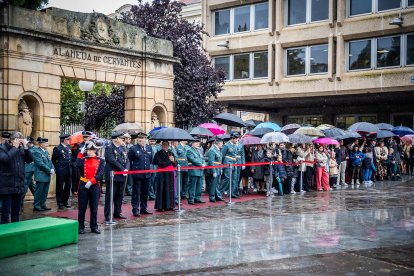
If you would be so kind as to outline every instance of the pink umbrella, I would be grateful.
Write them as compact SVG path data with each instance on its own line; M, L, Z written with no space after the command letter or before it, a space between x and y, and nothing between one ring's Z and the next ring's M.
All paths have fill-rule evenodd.
M323 137L325 138L318 138L313 141L313 143L317 144L328 145L339 145L339 142L333 139L328 137Z
M215 136L220 135L225 133L225 129L224 131L219 125L212 123L202 123L204 124L200 124L198 127L209 129Z
M401 140L402 141L405 143L405 142L409 141L414 142L414 135L406 135L402 137Z

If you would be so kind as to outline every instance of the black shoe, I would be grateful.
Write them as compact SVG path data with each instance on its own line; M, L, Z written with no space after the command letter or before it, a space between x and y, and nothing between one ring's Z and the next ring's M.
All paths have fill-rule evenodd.
M48 207L47 207L43 207L41 208L45 211L48 211L52 209Z
M181 196L181 200L187 199L187 196Z
M196 200L193 202L198 203L207 203L204 201L200 200Z
M153 214L146 209L142 210L141 209L140 214Z
M237 195L232 195L233 198L237 198L237 199L241 197Z
M216 201L224 201L224 199L217 197L216 196Z
M122 219L126 219L128 217L125 217L125 216L121 214L116 214L118 215L114 215L114 218Z
M78 233L81 234L85 234L85 230L83 229L79 229Z
M90 230L92 231L91 232L96 234L100 234L101 233L99 229L95 228Z
M149 197L149 200L155 200L155 197Z
M188 204L190 205L194 205L196 204L192 201L188 201Z
M134 213L133 211L133 216L136 217L140 217L140 213L136 211Z
M35 208L37 207L33 208L33 211L44 211L44 209L40 208Z
M209 199L210 202L216 202L216 200L214 199Z
M63 205L59 205L58 208L59 209L61 210L65 208Z
M73 207L71 205L67 204L65 204L64 207L68 208L66 209L71 209Z

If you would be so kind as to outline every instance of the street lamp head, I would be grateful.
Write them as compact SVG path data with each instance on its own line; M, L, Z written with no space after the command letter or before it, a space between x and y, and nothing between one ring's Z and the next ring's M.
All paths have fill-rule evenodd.
M403 18L401 17L395 17L397 18L393 18L390 22L389 25L395 25L399 26L403 25Z
M219 47L223 47L228 49L229 47L229 40L225 40L227 41L221 42L218 44L216 45Z
M94 83L89 81L79 81L79 86L80 90L84 92L88 92L92 90L94 85Z

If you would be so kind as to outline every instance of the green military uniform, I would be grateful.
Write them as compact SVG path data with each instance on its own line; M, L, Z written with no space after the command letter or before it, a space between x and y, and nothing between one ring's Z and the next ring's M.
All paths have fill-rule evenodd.
M207 176L206 180L208 183L208 187L209 199L214 202L217 199L221 200L222 198L221 194L219 190L221 175L221 169L219 168L211 168L213 169L208 169L208 178ZM220 150L216 144L213 144L208 151L207 155L208 157L208 165L210 166L214 166L221 165L222 163L222 155Z
M238 144L234 144L230 141L228 141L223 147L221 151L222 155L222 163L225 164L236 164L237 162L238 148ZM229 168L224 168L223 170L224 176L221 188L220 189L221 194L224 194L226 192L230 193L229 188L230 190L230 170L233 170L231 171L232 191L235 184L236 186L237 180L237 174L234 166ZM234 194L231 195L234 196Z
M203 177L204 173L202 169L198 170L188 170L189 182L189 194L188 203L190 204L197 203L201 203L201 193L203 182ZM194 147L190 147L187 153L188 166L203 166L203 158L198 150Z
M25 166L25 173L26 185L28 185L28 187L31 193L34 195L35 187L35 183L33 180L35 168L34 162L30 162L32 163L26 163ZM33 147L29 149L33 157L33 153L34 147Z
M188 151L190 147L188 145L184 145L180 143L179 143L177 147L177 159L179 167L188 166L187 155L187 151ZM178 184L181 184L180 188L181 192L181 196L182 198L186 198L188 193L188 171L184 169L180 169L180 183Z
M50 157L48 151L44 150L39 147L37 147L32 150L34 162L34 178L36 182L35 192L34 197L34 210L43 210L47 208L46 206L47 194L48 194L51 177L51 171L54 167Z
M235 178L236 182L232 183L232 188L233 190L232 195L240 196L239 190L240 176L242 168L243 167L239 166L235 168L235 172L236 176ZM239 142L235 145L237 145L237 152L236 157L237 159L236 164L243 164L245 163L245 159L244 146L242 143Z

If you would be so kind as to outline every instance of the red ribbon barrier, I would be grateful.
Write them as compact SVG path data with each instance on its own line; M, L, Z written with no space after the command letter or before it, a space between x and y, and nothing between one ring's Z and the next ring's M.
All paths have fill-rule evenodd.
M271 165L269 164L276 165L280 165L297 166L303 163L313 164L317 162L309 161L305 161L292 163L284 162L270 161L272 162L252 162L241 164L224 164L213 166L181 166L180 169L181 171L186 170L198 170L213 169L217 169L233 167L241 167L258 166ZM172 168L157 169L147 170L141 170L119 171L115 171L113 175L120 175L139 174L143 174L161 172L169 172L178 171L177 167Z

